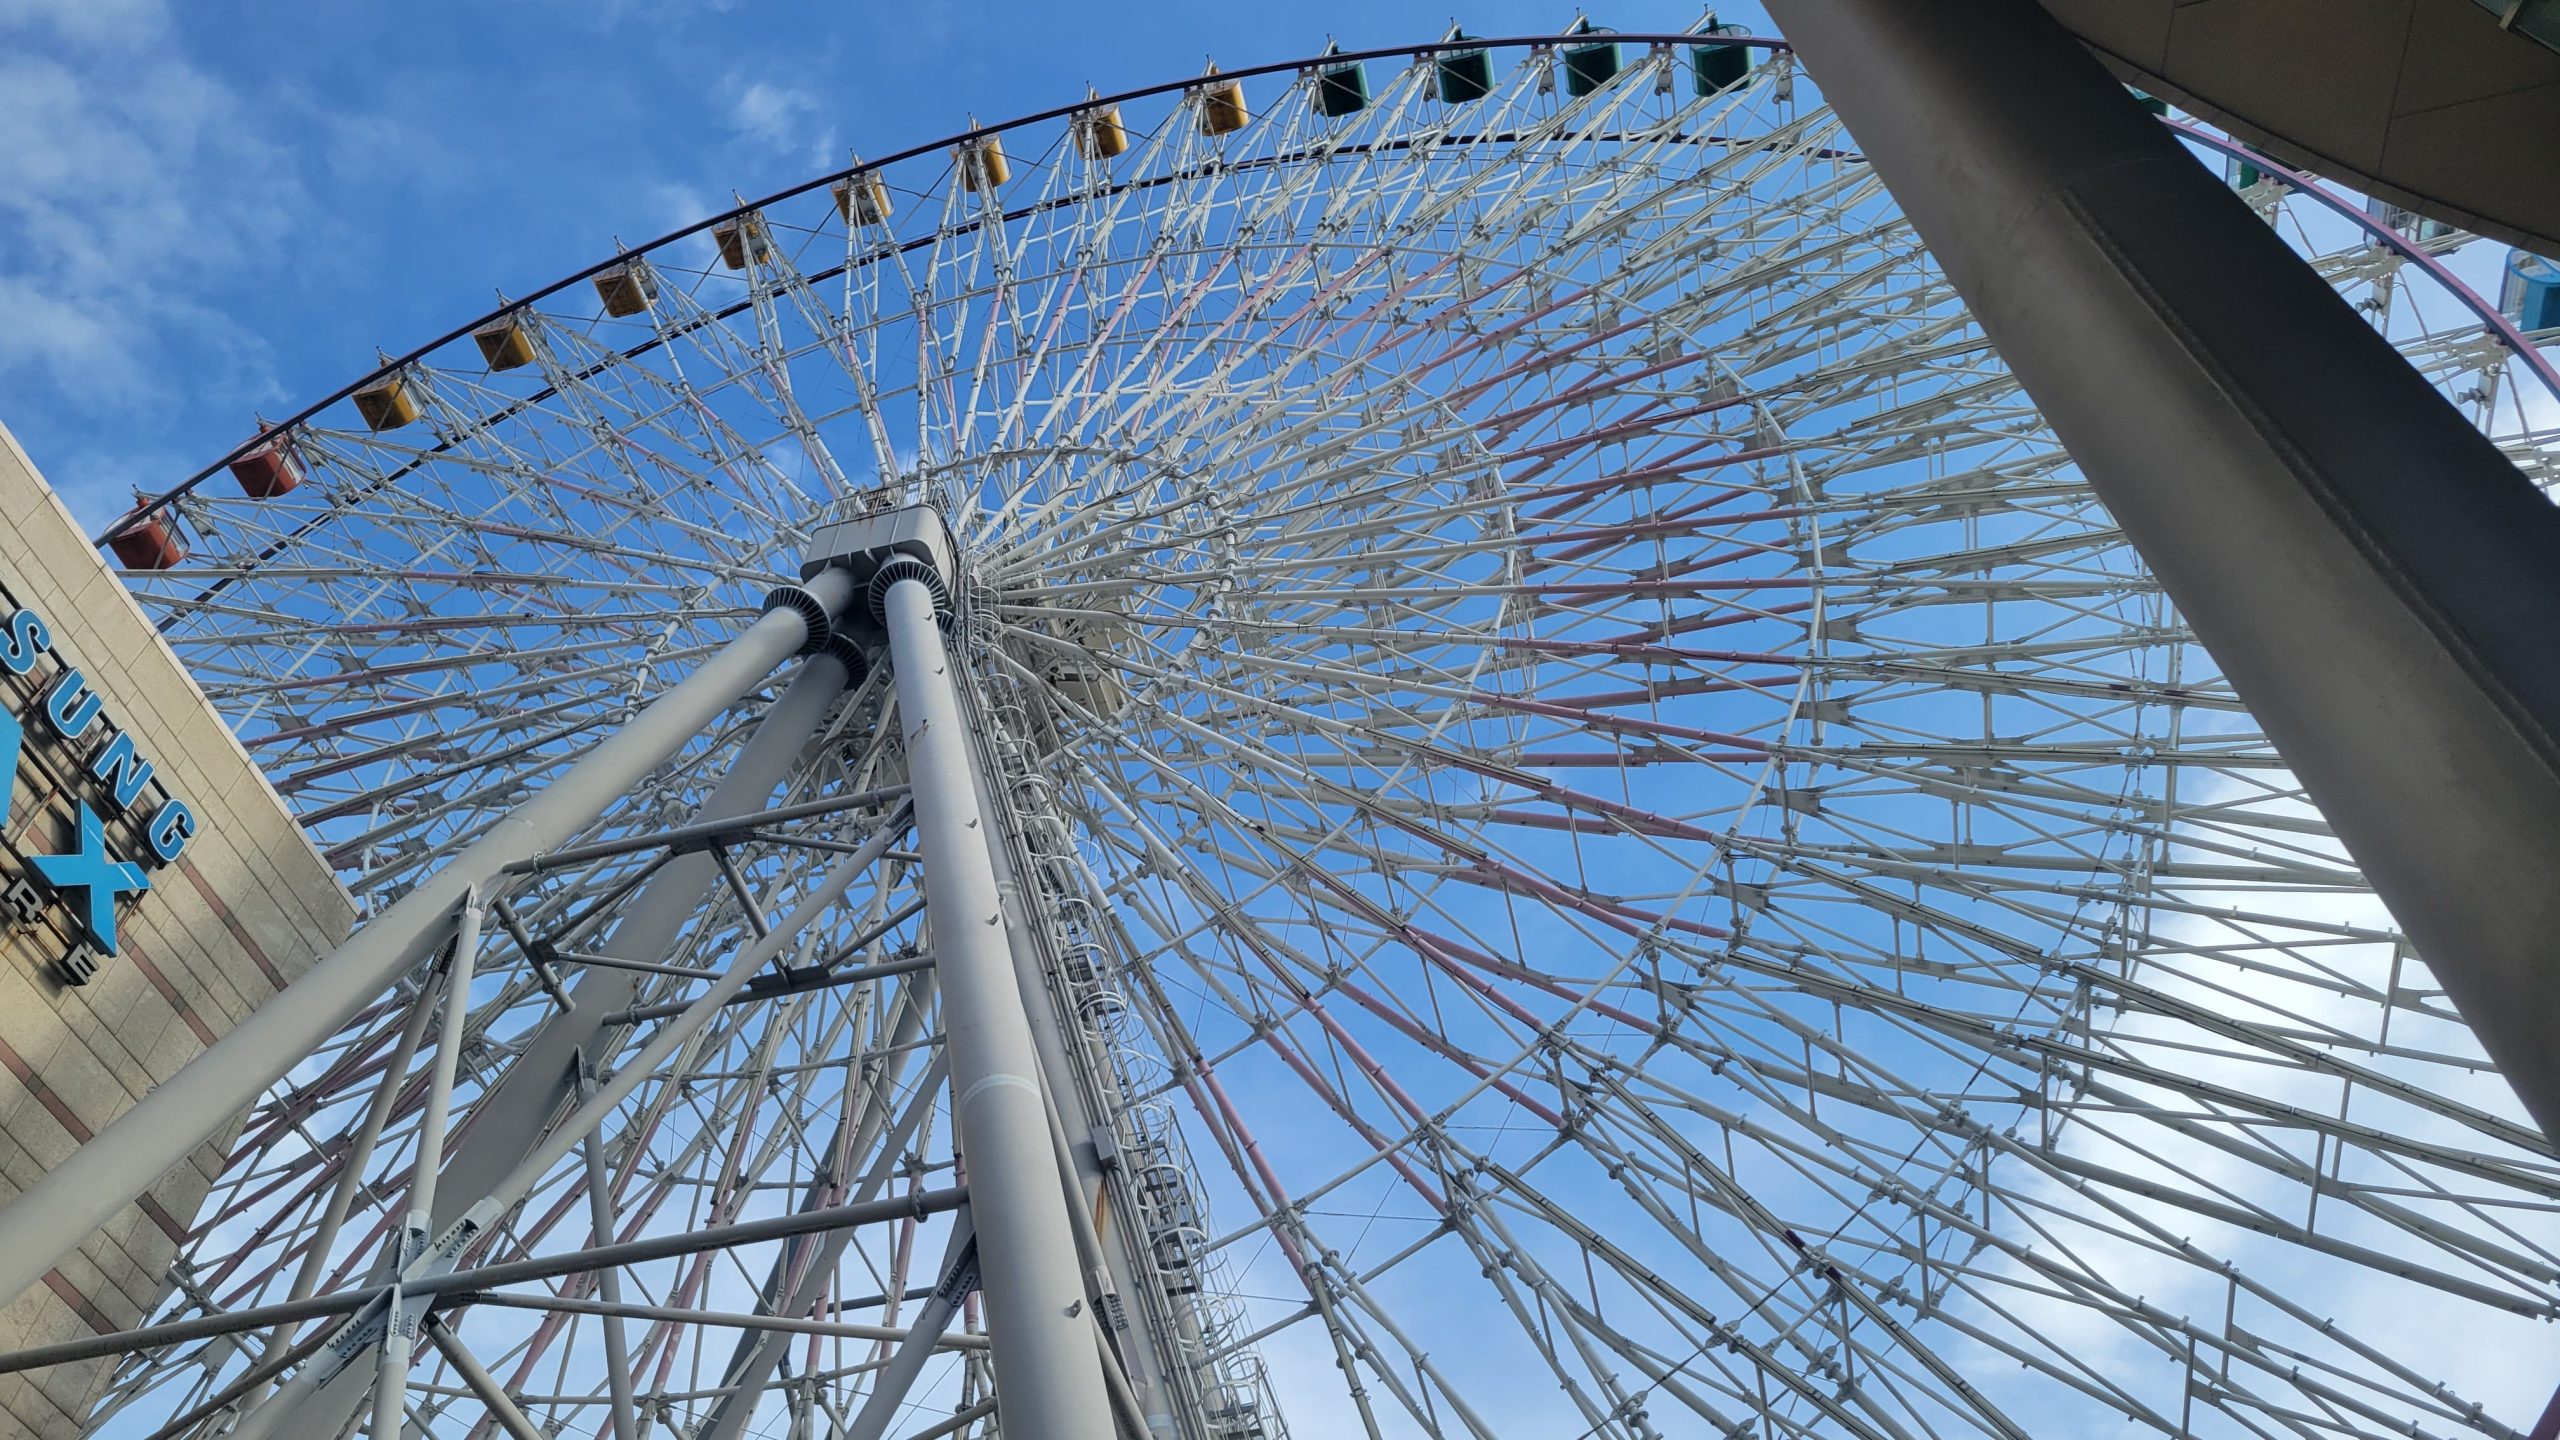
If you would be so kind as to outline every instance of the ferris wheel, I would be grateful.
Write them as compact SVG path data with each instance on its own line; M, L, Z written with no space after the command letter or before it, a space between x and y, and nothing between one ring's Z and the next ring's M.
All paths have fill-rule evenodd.
M110 538L130 586L368 912L301 1049L279 1053L180 1266L181 1295L96 1408L98 1434L910 1437L2524 1435L2533 1405L2490 1357L2534 1354L2560 1296L2560 1168L2273 752L1778 41L1581 32L1214 72L913 147L629 250L383 366L136 513ZM2403 233L2284 169L2174 120L2312 264L2545 483L2556 387L2441 260L2460 237Z

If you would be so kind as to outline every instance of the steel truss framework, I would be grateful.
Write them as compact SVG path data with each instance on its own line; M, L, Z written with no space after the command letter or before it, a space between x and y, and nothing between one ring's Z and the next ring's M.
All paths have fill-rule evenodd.
M2521 1435L2517 1392L2475 1388L2555 1307L2560 1167L2075 472L1779 44L1737 85L1697 96L1678 37L1631 37L1615 78L1575 96L1554 41L1499 43L1491 93L1446 104L1432 56L1371 58L1365 110L1320 114L1316 64L1246 73L1250 123L1207 134L1220 76L929 146L646 248L647 307L602 315L585 277L509 310L529 363L493 371L463 332L389 369L424 419L375 433L341 396L287 429L306 483L259 501L200 480L168 499L191 558L127 578L392 944L249 1117L183 1260L164 1328L91 1347L123 1353L96 1419L107 1434L409 1434L1270 1436L1390 1436ZM2427 249L2343 219L2304 178L2275 172L2249 198L2541 480L2552 393ZM1041 1352L1100 1387L1104 1418L995 1405L1031 1330L1000 1312L1033 1265L981 1266L998 1209L964 1041L1016 999L1038 1078L1000 1184L1067 1228L1071 1339ZM759 620L826 520L888 504L948 518L947 661L923 579L864 588L834 571ZM704 715L571 814L613 744L687 702ZM984 850L996 908L941 891L955 843ZM955 717L928 778L921 705ZM528 802L558 823L500 855Z

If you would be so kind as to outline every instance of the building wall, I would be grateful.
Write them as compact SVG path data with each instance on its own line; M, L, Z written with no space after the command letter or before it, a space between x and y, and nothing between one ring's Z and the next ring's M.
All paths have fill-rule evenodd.
M180 1068L348 933L355 907L257 768L4 428L0 432L0 617L25 604L50 624L53 656L82 670L110 716L154 763L157 781L193 809L198 831L177 860L150 872L151 889L119 903L117 956L93 955L97 971L85 984L70 984L60 961L81 944L75 907L58 897L27 923L0 913L0 1205ZM237 1120L29 1292L0 1308L0 1351L59 1341L140 1324L172 1290L171 1265L237 1131ZM0 833L0 888L26 873L26 856L70 850L80 799L97 802L104 785L78 769L98 735L65 742L37 719L58 664L48 658L24 675L0 674L0 707L21 718L25 733L11 805ZM0 1439L68 1437L111 1373L112 1360L0 1378ZM107 823L111 849L127 860L147 857L141 829L148 802Z

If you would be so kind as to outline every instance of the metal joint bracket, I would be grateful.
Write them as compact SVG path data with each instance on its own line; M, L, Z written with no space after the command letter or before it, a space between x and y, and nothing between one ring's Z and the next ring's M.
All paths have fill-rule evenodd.
M804 657L824 651L834 636L832 619L825 604L808 590L798 585L782 585L769 592L761 608L763 614L786 609L800 614L808 626L807 637L795 653Z
M850 691L862 685L870 673L871 663L867 649L840 630L831 631L816 652L832 656L843 666L846 672L845 689Z
M874 623L886 625L886 601L890 588L903 581L914 580L923 584L932 596L936 624L947 633L953 625L955 612L950 589L939 572L932 565L909 556L899 555L888 560L874 572L867 589L867 604Z
M981 1288L977 1246L973 1238L952 1261L938 1281L933 1293L946 1304L956 1306L967 1296Z

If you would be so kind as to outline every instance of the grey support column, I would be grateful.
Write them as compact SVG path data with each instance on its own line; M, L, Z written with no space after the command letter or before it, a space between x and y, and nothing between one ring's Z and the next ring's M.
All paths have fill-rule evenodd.
M2362 319L2138 105L2033 0L1768 0L1770 9L1861 148L2121 526L2285 757L2546 1134L2560 1133L2560 885L2560 513Z
M803 645L813 629L840 611L854 588L850 576L834 569L810 578L789 604L772 609L432 876L316 963L311 969L0 1210L0 1298L14 1298L224 1125L449 935L462 896L496 877L507 865L563 844Z
M995 1378L1010 1440L1113 1440L1114 1424L1084 1302L1074 1237L1053 1155L1038 1060L1016 981L950 664L936 620L936 599L920 565L905 561L913 573L898 579L899 565L883 570L882 619L888 635L922 854L927 911L942 994L957 1138L966 1159Z
M991 851L1011 939L1016 983L1044 1073L1059 1079L1048 1091L1053 1146L1059 1153L1061 1180L1070 1193L1069 1218L1091 1278L1088 1290L1100 1294L1117 1289L1134 1319L1124 1313L1119 1337L1128 1381L1145 1422L1136 1433L1162 1438L1178 1433L1173 1410L1181 1403L1175 1374L1184 1364L1182 1347L1200 1342L1191 1297L1164 1295L1152 1301L1133 1288L1151 1283L1155 1264L1125 1223L1096 1224L1105 1205L1097 1201L1113 1183L1089 1139L1106 1123L1073 1078L1077 1073L1070 1048L1076 1041L1044 979L1043 956L1034 939L1039 918L1024 907L1042 894L1038 880L1024 872L1024 856L998 828ZM977 792L982 810L992 812L1001 801L990 774L989 747L980 744ZM1138 1212L1133 1189L1112 1197L1108 1208L1122 1218ZM1105 1333L1115 1328L1106 1312L1096 1320ZM1170 1314L1146 1314L1158 1304Z
M286 1440L291 1437L340 1434L361 1406L368 1387L364 1372L347 1362L379 1341L395 1306L408 1304L419 1319L440 1279L448 1278L457 1264L609 1115L656 1075L759 973L841 900L845 892L880 859L909 825L910 815L903 806L868 840L832 865L777 926L737 952L725 970L596 1086L578 1108L570 1113L398 1275L396 1291L368 1290L364 1306L332 1333L328 1344L268 1401L239 1421L233 1440ZM787 1227L813 1216L842 1215L856 1206L802 1213L779 1220ZM633 1253L630 1245L616 1245L603 1252ZM705 1231L682 1238L698 1242ZM807 1230L834 1228L807 1223Z
M596 1054L608 1015L631 1008L645 973L591 965L583 969L571 991L572 1009L549 1017L499 1083L474 1109L474 1121L448 1164L433 1222L436 1229L448 1224L520 1161L567 1102L579 1093L579 1056ZM698 823L750 815L765 806L849 683L858 678L859 656L841 647L810 655L763 716L723 777L691 818ZM610 958L661 963L720 878L712 854L699 850L673 857L644 883L597 952Z
M482 1097L434 1192L430 1233L443 1231L520 1164L568 1104L581 1096L585 1056L599 1053L608 1016L631 1006L644 972L592 965L584 968L570 991L571 1008L550 1015L492 1091ZM695 823L733 819L763 808L862 664L858 653L839 642L808 655L750 734L729 768L691 819ZM598 951L611 958L661 963L720 877L709 852L695 851L673 857L643 883ZM362 1402L361 1376L347 1371L305 1404L298 1423L321 1430L342 1424ZM608 1353L619 1338L619 1321L606 1321ZM392 1266L377 1266L374 1280L388 1280ZM627 1388L628 1375L614 1375Z

